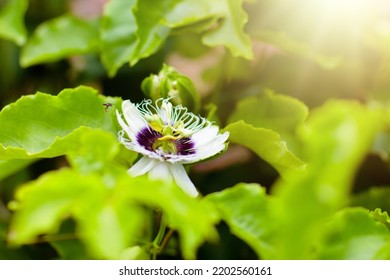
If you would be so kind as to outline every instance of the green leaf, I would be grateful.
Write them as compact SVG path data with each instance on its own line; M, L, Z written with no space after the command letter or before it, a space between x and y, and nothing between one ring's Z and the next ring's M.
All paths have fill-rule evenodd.
M351 197L350 206L359 206L364 207L370 210L374 210L377 208L390 212L390 187L372 187L368 190L354 195Z
M243 121L232 123L223 129L230 132L229 140L235 143L240 144L250 149L276 169L282 177L286 177L290 171L301 171L305 169L305 164L287 149L286 142L283 141L277 133L271 130L263 128L257 128Z
M295 134L295 130L299 125L303 124L306 119L308 114L308 107L300 101L292 97L280 94L275 94L271 91L267 90L261 94L244 98L237 103L236 108L230 117L228 122L230 123L242 120L249 124L251 124L256 127L261 127L273 130L281 134Z
M137 29L136 33L137 39L137 43L130 60L130 65L135 65L140 60L148 57L156 52L162 46L169 35L170 31L170 28L161 24L161 22L165 14L173 8L178 0L157 1L151 0L144 0L142 1L138 1L133 10L136 19Z
M108 163L114 158L119 151L119 143L116 137L112 134L102 130L91 130L80 136L79 143L80 149L75 152L68 155L68 159L72 166L76 169L82 174L95 173L102 173L107 171L107 167L111 167Z
M206 45L213 47L222 45L227 47L233 55L249 59L253 59L252 44L250 38L247 34L244 33L243 28L247 21L247 15L242 7L243 0L220 0L218 3L220 9L224 16L221 25L215 29L208 32L202 37L202 42Z
M108 72L109 76L114 76L119 68L125 63L129 61L135 48L137 39L135 35L136 29L136 24L135 17L132 11L137 1L135 0L110 0L105 6L102 22L101 35L101 42L102 46L101 53L101 60Z
M52 157L59 156L79 148L79 137L91 128L100 128L111 132L115 134L117 130L112 119L113 112L120 100L98 95L97 91L91 88L81 86L74 89L65 89L58 96L54 96L42 93L38 93L34 95L24 96L14 103L7 106L0 112L0 125L2 129L0 133L0 160L17 159L26 159L44 157ZM105 112L103 104L108 102L113 104L112 108Z
M387 212L388 211L382 211L382 209L378 208L377 207L374 211L370 211L370 215L376 220L388 225L389 227L390 223L390 218Z
M32 242L41 234L50 234L45 240L56 240L56 235L50 236L57 233L62 222L71 217L77 222L77 231L74 237L80 237L82 242L86 245L90 254L96 258L109 259L118 259L126 248L132 245L135 239L139 240L145 218L144 210L135 204L130 204L127 196L123 194L129 191L129 183L132 179L127 174L125 170L114 166L113 161L119 149L117 140L111 133L99 130L90 130L80 138L80 149L68 156L75 170L63 169L45 174L37 180L26 184L17 190L15 200L9 206L17 212L13 216L9 240L12 244L22 244ZM69 241L73 250L64 250L62 243L56 243L61 253L67 256L80 253L81 248L77 243ZM115 187L118 177L124 177L127 182L123 189Z
M137 205L130 204L127 198L124 194L128 189L115 188L118 178L124 176L127 180L129 177L123 169L113 165L113 160L119 151L119 143L116 137L107 131L94 130L84 135L80 138L80 150L76 153L69 154L68 158L72 166L82 174L95 174L100 175L100 181L104 184L105 191L100 195L91 200L91 203L81 205L74 213L74 217L78 223L79 227L78 233L93 255L101 258L118 259L126 248L134 242L135 238L142 239L136 234L141 231L145 220L145 212Z
M179 232L184 258L195 258L196 249L206 240L215 241L218 235L214 226L219 220L219 214L210 202L193 198L184 193L179 187L168 182L150 181L146 176L133 178L128 175L125 168L114 163L118 150L118 141L110 132L98 130L89 130L79 138L79 149L67 155L73 169L63 169L47 173L35 181L26 184L18 189L15 200L9 205L15 212L12 219L9 241L14 244L22 244L33 242L40 234L55 234L64 220L72 217L77 223L77 230L76 234L87 247L90 254L96 258L113 259L119 259L130 254L126 251L129 247L147 243L144 234L145 228L146 212L144 206L161 209L167 217L168 225ZM133 256L141 257L138 253Z
M27 32L26 28L24 24L24 16L28 6L28 0L8 0L5 5L1 8L0 13L0 37L10 40L14 42L18 45L22 45L26 42Z
M177 1L175 7L166 13L162 22L166 25L172 28L176 28L176 29L185 27L190 26L193 31L196 23L200 23L203 28L199 29L203 31L205 27L210 27L209 23L215 23L215 20L219 18L224 16L222 2L218 1L199 0L199 1L185 0Z
M221 214L222 219L227 223L232 233L240 238L250 245L254 250L258 254L259 258L265 258L270 255L274 255L273 249L270 245L268 241L272 232L272 227L273 223L268 212L269 199L266 194L265 189L255 184L247 184L241 183L233 187L207 196L206 199L214 203Z
M327 225L328 231L325 240L320 249L320 257L323 259L361 259L365 260L372 259L390 259L390 253L389 247L390 241L390 233L388 228L383 224L373 219L367 210L359 208L347 208L337 213Z
M12 220L9 241L13 244L23 244L33 242L38 235L45 234L55 234L64 220L70 217L74 218L78 225L77 234L86 245L90 253L97 258L120 259L126 249L137 241L143 239L142 233L145 214L140 205L161 208L167 217L169 226L179 231L184 258L195 258L195 252L198 246L206 240L212 241L217 239L217 233L214 225L219 221L219 216L212 204L207 201L192 198L187 195L177 186L159 181L150 181L145 177L131 178L123 169L115 178L116 185L108 186L103 177L96 174L82 175L68 169L63 169L59 171L47 173L36 181L24 185L16 192L16 200L9 205L15 212Z
M8 240L13 244L23 244L33 242L40 234L53 234L57 233L62 222L72 216L78 224L78 230L76 236L80 236L93 256L100 258L118 259L125 248L131 245L131 240L142 230L141 223L144 219L141 210L137 207L128 203L124 198L120 189L110 189L104 183L101 177L91 174L85 176L68 169L63 169L59 171L47 173L36 181L24 185L16 192L16 201L11 202L10 207L16 211L13 216Z
M211 46L218 46L223 45L227 47L234 56L239 56L249 59L253 58L252 47L250 39L242 30L247 20L247 16L242 7L242 1L230 0L205 1L205 0L195 2L187 0L177 0L159 1L145 0L143 1L138 1L133 10L136 19L137 27L137 44L130 61L130 65L135 65L140 59L148 57L156 52L165 42L172 30L179 30L186 26L186 31L199 32L206 32L201 41L206 45ZM218 19L222 19L222 23L216 29L212 27Z
M53 234L57 232L63 220L69 217L74 210L84 203L89 203L97 195L102 192L105 188L97 178L93 177L83 177L67 169L50 172L41 177L37 180L26 184L19 188L15 196L16 201L10 202L10 208L17 211L12 218L12 222L8 238L11 243L16 244L32 243L39 234Z
M204 199L193 198L184 193L178 186L156 181L146 184L143 178L136 177L133 181L124 180L121 184L124 188L131 188L129 192L129 198L139 203L155 208L160 208L166 216L169 227L178 231L180 238L180 243L183 256L187 259L194 259L197 248L205 241L216 241L218 237L217 232L214 226L219 220L219 215L212 203ZM142 185L142 188L138 187Z
M109 196L106 195L98 198L89 205L82 205L75 214L77 220L79 224L79 234L93 255L99 258L119 259L126 248L127 248L137 240L141 239L142 236L140 236L145 219L145 212L137 205L129 205L128 200L122 196L122 192L117 191Z
M383 115L381 110L372 109L356 103L343 101L330 101L318 109L314 110L304 127L299 131L303 142L304 152L308 161L306 172L292 174L287 181L280 181L273 187L272 191L278 199L272 212L277 228L274 241L277 248L277 254L274 258L287 259L309 259L318 258L313 248L322 240L325 231L324 224L334 213L347 203L348 196L357 168L369 150L375 136L382 124Z
M150 256L146 253L145 249L139 246L133 246L131 247L126 249L121 255L120 259L127 260L146 260L150 259Z
M292 151L300 150L300 144L297 140L296 135L296 128L303 124L307 117L308 113L308 109L305 104L294 98L285 95L275 94L271 91L267 90L261 94L244 98L237 103L236 108L230 117L228 121L230 123L242 120L254 126L273 130L278 133L279 133L282 139L287 142L288 148L294 150Z
M88 22L77 18L71 15L65 15L58 18L47 21L38 26L22 50L20 62L23 67L27 67L36 64L56 61L69 56L95 52L97 51L99 43L99 38L98 31L96 27L96 22Z

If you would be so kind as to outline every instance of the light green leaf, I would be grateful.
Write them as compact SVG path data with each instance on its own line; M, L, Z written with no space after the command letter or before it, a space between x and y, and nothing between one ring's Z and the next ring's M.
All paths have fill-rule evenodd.
M144 225L145 217L145 212L137 205L130 205L121 192L116 191L111 195L103 196L95 200L93 204L87 205L82 205L75 214L77 220L79 224L79 234L91 253L98 258L113 259L119 259L123 253L123 251L136 241L142 238L141 233Z
M384 187L371 187L369 190L353 195L350 200L350 206L359 206L364 207L370 210L374 210L377 208L390 212L390 187L382 186Z
M137 25L137 45L130 60L130 65L135 65L140 59L148 57L156 52L165 42L172 30L179 30L186 26L186 31L201 32L205 31L205 35L202 38L202 42L206 45L214 47L222 45L227 47L234 56L239 56L249 59L253 58L252 48L250 38L244 33L243 28L247 20L247 16L242 7L242 0L238 1L235 0L197 1L196 4L192 1L186 0L176 0L160 1L144 0L137 2L137 5L133 9ZM216 29L211 28L218 19L222 19L222 23Z
M277 246L277 254L274 258L289 259L311 259L319 257L313 249L322 240L324 233L324 222L330 218L335 212L347 203L347 199L356 170L370 148L373 140L382 123L382 111L369 108L357 103L338 101L330 101L312 113L304 127L300 132L308 164L306 172L292 174L288 181L280 181L274 186L272 192L277 196L277 202L272 213L275 217L277 228L274 241Z
M248 243L260 257L265 258L270 255L274 255L273 249L270 245L268 241L272 232L272 227L273 223L268 212L269 199L265 193L265 189L255 184L247 184L241 183L231 188L223 190L222 192L212 194L207 196L206 199L214 203L220 212L223 220L228 224L232 233Z
M170 32L170 28L161 24L161 22L165 14L173 8L178 0L157 1L151 0L143 0L137 2L133 9L136 20L137 28L136 34L137 38L137 43L130 60L130 64L134 65L143 58L146 58L155 53L165 42Z
M320 249L320 258L325 259L361 259L365 260L374 259L390 259L390 253L389 247L390 241L390 233L388 227L372 218L367 210L360 208L347 208L337 213L327 225L328 231L325 240Z
M101 59L105 67L108 71L109 76L114 76L119 68L130 60L136 44L137 39L135 35L136 29L136 24L135 17L132 11L137 1L135 0L110 0L105 6L102 22L101 39L102 46L101 55Z
M280 94L276 94L271 91L266 91L261 94L244 98L237 102L236 108L230 117L228 121L230 123L242 120L249 124L251 124L256 127L261 127L273 130L281 134L295 134L295 130L299 125L303 124L306 119L308 114L308 107L300 101L292 97Z
M18 189L15 200L9 206L16 211L12 219L8 241L17 245L33 242L40 234L53 234L57 233L62 222L72 216L78 224L76 236L79 236L94 258L115 259L119 258L123 251L130 246L133 239L139 237L139 233L142 229L141 223L144 219L142 212L137 206L129 204L124 198L120 189L111 189L105 185L101 177L93 174L83 175L68 169L63 169L58 171L47 173L36 181L27 184Z
M121 255L120 259L127 260L146 260L150 259L150 256L146 253L145 249L139 246L133 246L131 247L126 249Z
M150 181L145 177L132 178L123 170L116 175L114 187L107 185L104 177L96 174L82 175L66 168L59 171L47 173L37 180L21 187L16 194L16 200L9 205L15 212L12 220L9 241L13 244L24 244L34 241L36 237L42 234L55 234L58 230L61 223L68 217L73 217L78 225L77 234L86 245L90 253L97 258L121 259L125 250L139 240L145 242L142 237L144 217L145 213L139 205L144 205L161 208L167 217L169 226L179 231L184 258L194 258L197 247L206 240L212 241L217 239L217 233L214 226L219 220L218 214L210 202L189 197L177 186L157 181Z
M388 211L382 211L382 209L378 208L377 207L374 211L370 211L370 213L371 217L372 217L378 221L379 221L385 224L390 225L390 218L387 212Z
M26 40L27 35L27 31L24 22L24 16L28 6L28 0L8 0L5 4L0 11L0 37L10 40L14 42L19 46L24 44Z
M221 25L215 29L208 32L202 37L202 42L206 45L213 47L222 45L227 47L233 55L249 59L253 59L252 44L250 38L247 34L244 33L243 28L247 21L247 15L242 7L243 0L219 0L218 4L224 16Z
M79 140L80 149L72 153L67 157L72 166L83 174L94 173L101 173L106 172L107 166L109 161L115 157L119 150L119 143L116 137L112 134L102 130L91 130L81 136Z
M207 23L203 27L209 26L207 25L210 24L209 19L212 23L216 19L224 16L223 9L223 5L221 1L215 1L201 0L197 1L187 0L177 1L175 7L166 13L162 22L166 25L172 28L182 28L187 26L191 26L193 31L194 24L199 23Z
M137 177L131 181L127 179L120 183L123 188L129 189L129 198L139 203L155 208L161 209L166 216L169 227L178 231L180 238L180 242L181 248L184 258L189 259L194 259L197 248L205 241L216 241L218 237L217 231L214 226L219 220L219 215L212 203L204 199L193 198L184 193L178 186L162 182L155 181L149 183L145 183L145 178L141 178Z
M304 170L305 164L288 150L286 143L280 137L277 133L271 130L263 128L257 128L243 121L232 123L223 129L230 132L229 140L235 143L240 144L250 149L276 169L282 177L286 177L290 171L299 171Z
M125 251L132 246L144 244L148 241L143 234L145 230L145 215L151 212L145 211L144 206L161 209L167 218L168 225L179 232L183 253L186 258L195 258L196 249L206 240L215 241L218 235L214 226L219 220L219 214L210 202L193 198L184 193L179 187L168 182L150 181L146 176L134 178L130 177L124 168L115 164L114 160L119 149L117 140L110 132L98 130L89 130L79 138L79 149L71 153L68 158L74 170L64 168L54 172L47 173L35 181L26 184L18 189L15 200L9 205L15 212L12 221L9 241L14 244L24 244L34 241L36 237L42 234L55 234L64 220L70 217L77 222L77 230L76 234L87 247L90 254L96 258L117 259L127 255Z
M303 124L308 114L308 108L300 101L292 97L280 94L275 94L271 91L267 90L260 94L244 98L237 103L236 108L230 117L228 121L230 123L242 120L249 124L251 124L255 127L259 127L273 130L279 134L283 140L287 142L288 148L295 152L300 150L300 144L296 137L296 128Z
M63 220L71 216L72 212L83 204L87 204L104 191L105 187L97 177L83 177L67 169L57 171L47 173L36 181L30 182L19 188L15 196L15 200L8 206L17 212L12 216L12 222L8 238L11 243L16 244L32 243L39 234L53 234L57 232Z
M38 93L34 95L24 96L14 103L7 106L0 112L0 125L2 129L0 133L0 160L17 159L25 159L43 157L53 157L58 156L79 148L78 138L90 128L100 128L111 132L115 134L117 130L112 119L113 108L121 101L116 98L105 97L98 95L97 91L91 88L81 86L74 89L65 89L58 96L54 96L42 93ZM103 104L108 102L114 105L106 113Z
M99 43L98 29L96 27L96 22L88 22L77 18L71 15L65 15L52 20L46 21L39 26L37 28L29 39L26 45L23 47L21 55L20 62L23 67L27 67L36 64L56 61L69 56L95 52L97 51Z
M128 197L122 193L129 191L128 184L124 184L126 189L116 188L116 180L119 176L131 181L125 170L113 165L113 161L119 149L117 140L110 132L98 130L90 130L80 137L80 149L68 156L75 170L63 169L45 174L37 180L26 184L18 189L15 199L9 206L17 212L13 216L9 240L13 244L22 244L31 242L41 234L56 234L62 222L71 217L77 222L75 237L80 237L92 256L101 259L118 259L126 248L132 245L135 239L141 240L140 232L143 231L144 211L138 205L129 203ZM68 256L80 252L80 246L71 242L72 250L64 250L63 246L57 242L60 252Z

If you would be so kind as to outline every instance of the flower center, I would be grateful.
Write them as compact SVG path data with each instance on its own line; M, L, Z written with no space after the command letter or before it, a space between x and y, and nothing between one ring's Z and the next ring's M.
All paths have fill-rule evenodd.
M161 119L155 115L148 118L149 123L149 127L144 128L138 133L137 138L138 143L148 150L155 152L164 156L165 157L168 155L189 155L195 153L194 148L194 144L189 136L185 136L189 134L185 130L181 121L179 121L172 125L168 124L164 124Z

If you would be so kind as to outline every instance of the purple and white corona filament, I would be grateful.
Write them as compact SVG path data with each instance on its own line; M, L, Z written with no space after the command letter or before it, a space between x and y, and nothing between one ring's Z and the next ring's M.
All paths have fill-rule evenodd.
M187 108L180 105L174 106L170 103L169 99L158 99L154 104L149 100L145 100L138 104L134 104L127 100L123 101L122 106L122 115L117 110L117 115L118 121L122 129L119 133L119 141L129 149L144 155L141 159L128 170L129 174L135 177L148 173L149 177L153 179L174 180L185 192L191 196L197 196L198 192L185 171L183 164L190 164L211 157L222 151L225 147L225 143L229 135L228 131L220 135L218 126L214 125L209 121L192 113L188 112Z

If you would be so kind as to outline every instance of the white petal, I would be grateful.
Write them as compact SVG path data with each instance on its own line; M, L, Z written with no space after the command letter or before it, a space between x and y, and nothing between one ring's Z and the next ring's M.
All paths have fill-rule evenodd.
M130 129L131 128L127 125L118 111L116 111L118 123L119 123L123 130L127 134L129 139L132 141L136 141L136 132ZM119 135L119 141L123 144L125 144L126 140L127 140L122 133L122 130Z
M149 175L148 173L150 179L155 180L166 180L171 181L172 179L172 174L170 173L169 166L168 168L169 163L165 162L160 162L156 161L154 167L150 170Z
M200 159L205 159L209 157L213 156L222 151L225 147L225 143L229 136L229 132L226 132L222 134L218 134L213 140L208 143L204 145L200 145L195 141L194 140L195 144L196 154L199 158Z
M202 146L206 145L212 141L214 140L214 139L218 134L219 130L218 126L212 125L211 125L203 128L191 135L191 139L195 142L197 146Z
M218 127L214 126L209 126L211 127L206 127L192 135L191 139L194 143L195 154L186 155L179 155L173 156L167 161L174 163L178 163L187 164L196 162L210 157L215 155L220 152L225 148L225 143L229 136L229 131L222 134L218 134Z
M185 192L189 195L193 197L195 197L198 195L198 191L196 189L194 185L188 176L182 164L177 163L175 164L170 164L169 167L170 170L177 185Z
M131 176L135 177L143 175L150 171L153 168L157 161L154 160L144 156L128 170L128 172Z
M139 111L134 104L129 101L130 100L126 100L122 102L122 107L123 115L127 123L127 125L132 135L128 135L134 142L134 138L140 130L148 126L147 122ZM118 117L118 120L122 127L125 129L122 124L123 124L123 120L121 124ZM129 134L127 130L125 131Z

